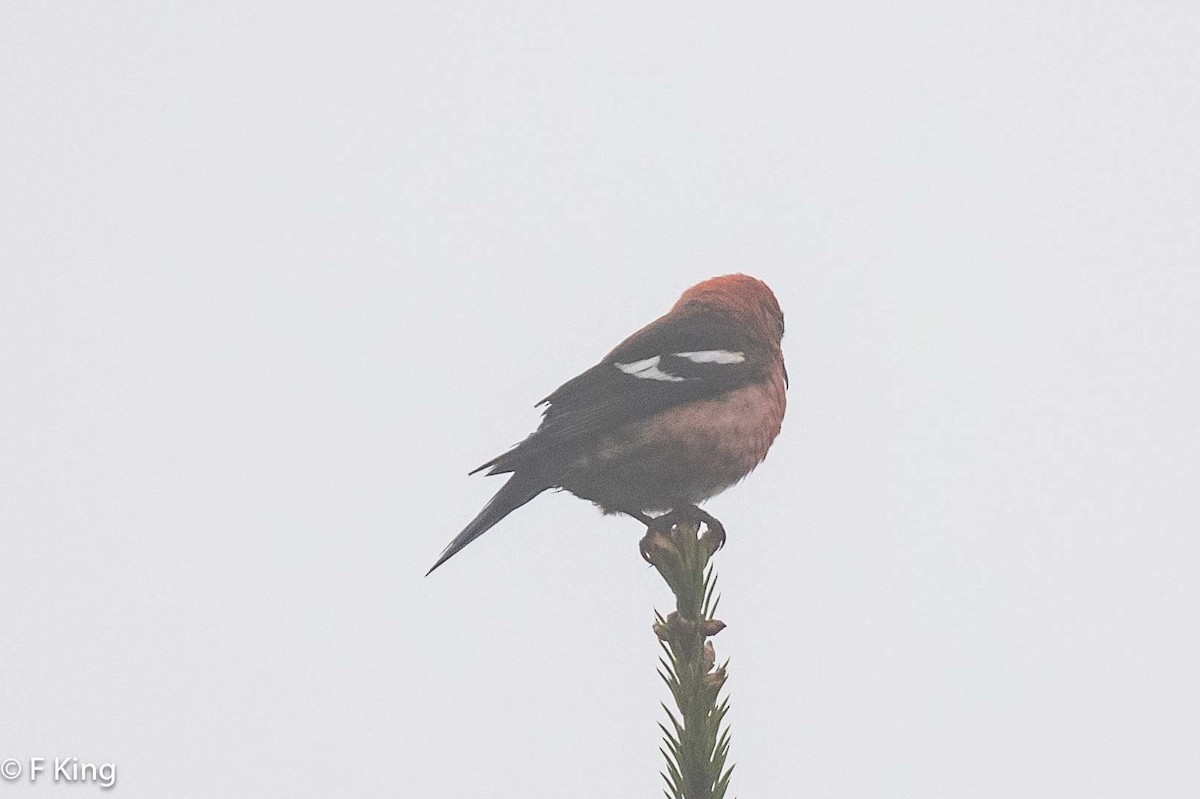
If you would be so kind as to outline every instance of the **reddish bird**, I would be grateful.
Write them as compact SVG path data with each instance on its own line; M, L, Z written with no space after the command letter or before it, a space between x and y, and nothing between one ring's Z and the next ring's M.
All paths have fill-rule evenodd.
M537 405L546 406L539 428L519 444L471 472L488 469L487 474L513 474L510 479L442 553L430 573L517 508L549 488L564 489L599 506L606 513L625 513L649 525L648 512L689 510L712 525L715 521L694 506L742 480L763 460L780 429L785 410L787 377L781 349L785 318L770 287L754 277L736 274L709 279L686 290L668 313L627 338L596 365L560 387Z

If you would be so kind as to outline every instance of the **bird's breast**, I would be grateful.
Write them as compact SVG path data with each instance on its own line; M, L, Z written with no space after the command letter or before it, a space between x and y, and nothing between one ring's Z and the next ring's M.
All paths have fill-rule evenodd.
M750 384L711 399L674 406L645 419L632 422L602 437L574 460L564 476L563 487L610 510L667 510L680 504L701 502L741 480L762 461L780 429L787 403L781 373L763 382Z

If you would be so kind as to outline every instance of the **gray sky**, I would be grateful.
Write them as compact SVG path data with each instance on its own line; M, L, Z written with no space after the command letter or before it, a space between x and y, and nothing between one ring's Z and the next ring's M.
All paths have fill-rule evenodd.
M499 484L465 472L521 438L538 422L533 404L707 276L745 270L772 284L787 314L790 415L768 460L748 481L708 504L731 534L718 562L724 594L718 655L730 656L736 795L747 797L1193 797L1200 793L1200 466L1196 414L1200 278L1200 9L1194 2L993 4L544 4L4 4L0 29L0 757L63 756L117 764L119 796L658 796L660 686L650 620L669 595L637 555L638 528L564 494L539 497L426 580L422 572ZM21 781L4 794L81 796L95 789Z

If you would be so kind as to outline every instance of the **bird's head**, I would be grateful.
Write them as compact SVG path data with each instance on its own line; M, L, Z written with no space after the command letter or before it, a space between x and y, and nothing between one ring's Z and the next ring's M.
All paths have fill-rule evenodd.
M733 316L760 340L778 347L784 334L784 316L776 297L766 283L754 277L743 274L730 274L709 279L695 285L685 291L672 309L677 310L698 306L706 306Z

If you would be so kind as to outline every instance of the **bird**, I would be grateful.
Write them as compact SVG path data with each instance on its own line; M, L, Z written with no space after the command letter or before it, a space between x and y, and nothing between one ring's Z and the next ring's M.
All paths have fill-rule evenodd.
M626 338L596 364L556 389L535 406L544 409L539 427L524 440L470 472L511 476L469 524L447 545L426 576L511 513L546 490L564 490L599 507L606 514L626 514L649 526L660 514L681 513L714 527L718 522L696 506L742 480L764 460L783 423L788 378L781 347L785 317L774 294L765 282L746 274L729 274L705 280L685 290L667 313Z

